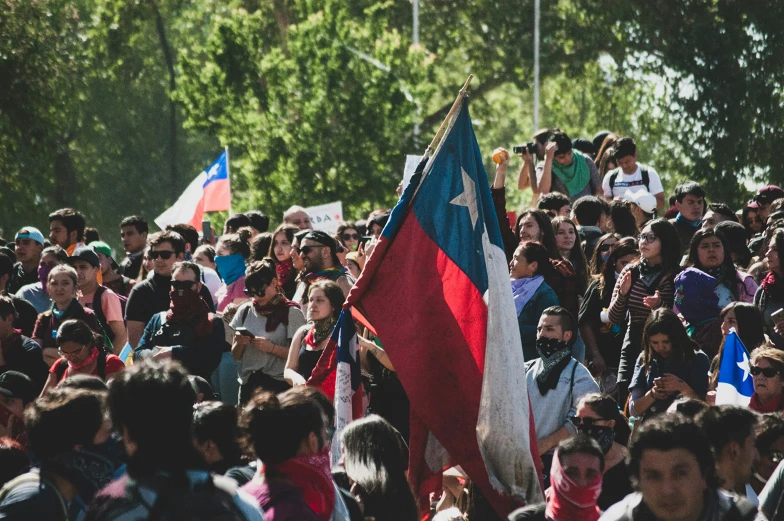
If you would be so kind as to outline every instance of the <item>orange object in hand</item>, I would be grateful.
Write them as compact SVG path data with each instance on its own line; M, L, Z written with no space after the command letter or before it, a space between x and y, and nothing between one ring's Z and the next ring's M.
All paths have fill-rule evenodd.
M509 154L507 150L503 148L496 148L493 153L492 159L494 163L499 164L509 159Z

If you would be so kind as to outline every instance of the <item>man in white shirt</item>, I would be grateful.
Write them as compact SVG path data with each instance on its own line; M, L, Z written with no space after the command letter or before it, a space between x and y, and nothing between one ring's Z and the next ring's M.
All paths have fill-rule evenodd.
M661 210L665 207L664 193L660 177L654 169L644 165L638 165L636 144L631 137L623 137L615 145L615 157L618 168L612 170L605 175L602 184L604 196L610 200L616 197L623 197L626 192L649 191L656 199L656 209Z

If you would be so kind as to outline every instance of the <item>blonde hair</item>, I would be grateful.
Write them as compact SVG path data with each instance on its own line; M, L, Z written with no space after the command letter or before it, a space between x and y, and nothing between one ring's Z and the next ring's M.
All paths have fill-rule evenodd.
M759 360L764 359L768 361L774 369L778 371L780 375L784 378L784 351L774 347L768 344L758 348L751 353L750 362L755 366Z

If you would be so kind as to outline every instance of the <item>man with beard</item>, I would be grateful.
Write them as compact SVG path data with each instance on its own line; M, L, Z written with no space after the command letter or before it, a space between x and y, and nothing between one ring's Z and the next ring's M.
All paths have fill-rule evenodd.
M312 230L306 234L299 244L299 255L304 267L304 282L307 286L316 281L326 279L337 283L346 297L353 284L346 274L336 255L337 245L335 239L325 232L318 230ZM305 288L303 300L302 304L307 304L307 288Z

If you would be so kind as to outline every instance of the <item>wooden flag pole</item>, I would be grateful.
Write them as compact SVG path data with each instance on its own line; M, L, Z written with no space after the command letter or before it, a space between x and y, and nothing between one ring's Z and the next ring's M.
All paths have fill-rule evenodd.
M470 74L463 86L459 92L457 97L433 139L426 149L423 157L428 157L438 142L444 130L453 116L465 96L467 92L467 89L472 80L475 75Z

